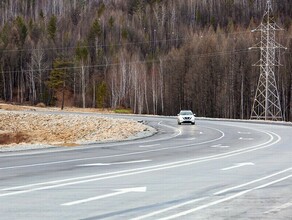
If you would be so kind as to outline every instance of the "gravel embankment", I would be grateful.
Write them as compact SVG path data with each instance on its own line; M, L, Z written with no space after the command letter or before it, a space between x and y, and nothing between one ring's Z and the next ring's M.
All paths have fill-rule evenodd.
M43 147L48 145L69 146L74 146L82 144L112 141L118 141L137 137L141 137L142 133L148 134L154 131L150 127L132 120L116 119L94 116L88 116L72 114L65 115L47 114L28 113L16 112L8 112L4 111L0 113L0 151L10 147L14 147L16 143L18 146L25 145L30 145L30 149L34 146L39 146Z

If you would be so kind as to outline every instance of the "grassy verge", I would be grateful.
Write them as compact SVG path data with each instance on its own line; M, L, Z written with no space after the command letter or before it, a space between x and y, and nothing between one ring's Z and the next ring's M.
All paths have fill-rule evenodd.
M133 113L131 109L117 109L113 111L116 113L121 114L132 114Z

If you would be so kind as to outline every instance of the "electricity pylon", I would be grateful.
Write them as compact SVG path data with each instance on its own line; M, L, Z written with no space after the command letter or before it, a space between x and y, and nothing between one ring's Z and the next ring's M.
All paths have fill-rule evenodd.
M261 50L260 60L253 66L260 66L260 75L251 114L251 119L266 120L283 120L282 110L281 109L280 100L275 77L275 73L276 67L280 67L279 57L279 53L276 54L276 51L284 47L275 41L276 31L282 30L276 23L272 14L272 7L271 0L267 0L266 9L261 23L259 27L251 32L261 32L261 41L255 46L248 49L256 48Z

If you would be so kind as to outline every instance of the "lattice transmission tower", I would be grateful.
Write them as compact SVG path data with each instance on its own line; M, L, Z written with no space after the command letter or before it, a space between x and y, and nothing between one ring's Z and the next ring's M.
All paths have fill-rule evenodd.
M271 0L267 0L265 12L261 23L259 27L251 32L261 32L261 40L256 46L249 48L251 49L255 48L260 49L261 54L260 59L254 66L260 67L260 75L251 114L251 119L266 120L283 120L282 110L281 109L280 100L275 77L275 70L280 66L279 55L279 50L284 48L283 46L276 42L276 32L282 30L276 23L273 14Z

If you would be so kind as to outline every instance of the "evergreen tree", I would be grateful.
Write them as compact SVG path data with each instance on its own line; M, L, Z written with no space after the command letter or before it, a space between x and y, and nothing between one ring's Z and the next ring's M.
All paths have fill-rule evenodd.
M56 16L53 15L50 19L49 22L48 27L48 31L47 29L48 33L49 39L53 40L54 42L55 40L57 28L57 20Z
M70 89L67 87L67 83L69 79L69 77L72 73L73 67L73 63L70 61L62 59L56 59L53 64L53 69L50 74L50 79L49 77L48 85L55 93L60 92L62 93L61 107L62 111L64 107L64 98L66 89Z

